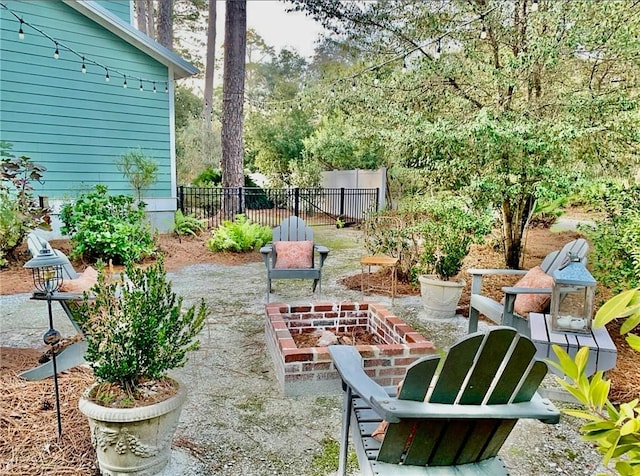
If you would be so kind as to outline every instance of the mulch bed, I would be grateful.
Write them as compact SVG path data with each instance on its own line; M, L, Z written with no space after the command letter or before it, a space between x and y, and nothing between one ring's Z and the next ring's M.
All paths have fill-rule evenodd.
M40 475L99 475L95 463L95 452L91 444L87 418L78 410L78 391L87 387L95 380L90 369L79 367L60 374L58 378L61 405L62 437L58 439L58 433L54 382L52 378L36 381L26 381L19 376L20 372L34 366L42 354L39 350L1 347L0 352L2 383L0 393L3 404L0 409L0 426L3 430L3 436L0 440L0 474L7 476Z

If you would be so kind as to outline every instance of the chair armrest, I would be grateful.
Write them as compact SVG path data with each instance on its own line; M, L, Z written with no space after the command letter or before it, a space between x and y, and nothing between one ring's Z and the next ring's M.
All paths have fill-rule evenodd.
M499 274L506 275L525 275L529 270L505 269L470 269L466 272L472 275L495 275Z
M454 419L483 419L502 418L509 419L530 418L537 419L543 422L554 424L559 422L559 411L548 399L544 399L536 392L530 401L517 403L486 405L468 405L419 402L388 397L380 399L376 395L372 397L371 406L378 414L391 423L396 423L405 418Z
M260 253L264 255L269 254L273 251L273 244L268 244L266 245L261 247L260 249Z
M362 364L362 359L359 353L354 346L344 345L330 345L328 350L336 369L341 377L343 384L351 388L354 394L358 395L371 404L373 399L384 400L389 397L384 388L371 379L364 371Z
M518 287L503 287L502 289L505 294L552 294L552 288L540 288Z
M326 260L327 256L328 256L329 250L326 246L318 245L314 244L314 248L320 255L320 259L319 268L322 268L325 260Z

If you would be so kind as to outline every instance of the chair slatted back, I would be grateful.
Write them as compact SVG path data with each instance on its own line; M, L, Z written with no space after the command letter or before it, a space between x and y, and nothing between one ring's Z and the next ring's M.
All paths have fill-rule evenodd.
M581 261L586 264L586 259L588 251L588 242L584 239L580 238L567 243L561 250L557 250L546 256L540 265L541 269L546 273L550 275L556 270L562 267L568 260L568 254L571 253L580 257Z
M536 348L529 339L521 336L513 329L504 327L487 334L477 333L451 347L442 364L439 357L434 356L418 361L409 367L397 399L456 405L504 404L530 401L547 371L546 364L535 359ZM410 465L448 466L472 463L495 457L518 420L509 418L481 419L431 419L409 418L396 423L390 423L376 459L383 462Z
M313 241L313 230L299 217L292 216L280 222L282 223L273 229L273 241Z

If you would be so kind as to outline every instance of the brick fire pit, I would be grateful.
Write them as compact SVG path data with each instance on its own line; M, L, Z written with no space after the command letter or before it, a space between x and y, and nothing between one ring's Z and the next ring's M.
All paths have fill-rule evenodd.
M265 328L265 337L268 350L274 362L276 374L281 390L285 396L336 394L341 392L340 381L326 347L298 348L291 334L310 332L320 329L343 333L352 333L363 330L377 336L379 344L355 346L364 360L364 366L368 374L378 383L384 386L397 384L404 376L406 367L417 359L435 352L434 345L379 303L344 303L321 303L310 306L292 306L280 303L273 303L265 306L267 317Z

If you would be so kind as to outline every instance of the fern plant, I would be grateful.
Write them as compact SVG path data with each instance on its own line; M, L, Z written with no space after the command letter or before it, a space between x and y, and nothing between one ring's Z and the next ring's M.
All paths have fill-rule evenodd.
M252 223L244 214L238 214L234 221L226 220L222 224L212 231L212 237L207 242L207 247L214 252L224 251L243 252L252 251L271 241L272 237L272 232L270 228L256 223Z
M194 214L185 215L179 210L177 209L174 220L174 232L179 236L185 236L187 235L196 236L206 228L206 220L196 218Z

